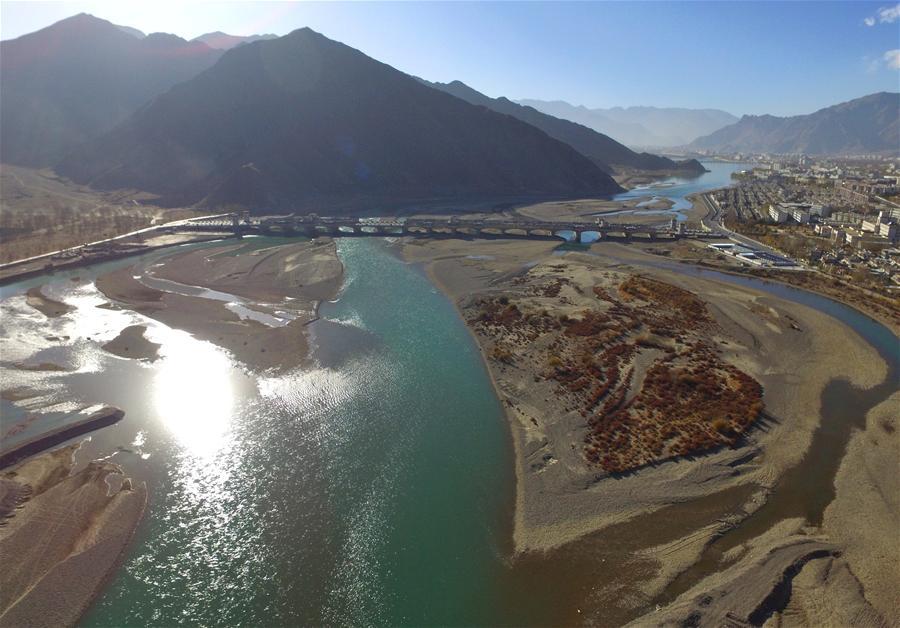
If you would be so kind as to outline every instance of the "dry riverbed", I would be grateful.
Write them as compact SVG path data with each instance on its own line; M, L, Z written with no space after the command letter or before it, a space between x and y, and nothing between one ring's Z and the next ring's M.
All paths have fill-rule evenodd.
M573 601L588 608L571 619L611 625L622 623L660 594L679 573L693 564L713 538L758 508L786 470L797 464L804 455L819 424L822 390L832 378L843 378L864 389L885 378L887 367L875 351L847 327L825 314L749 289L640 265L654 258L634 247L605 243L591 246L591 255L576 251L553 256L554 243L503 241L475 242L443 241L407 241L402 248L405 259L423 264L431 277L457 304L482 349L499 396L506 409L516 452L517 483L513 540L520 564L538 563L551 572L554 556L575 555L568 561L573 589L578 588L577 554L604 556L603 572L584 573L591 581ZM604 294L622 301L622 285L639 276L699 298L713 324L704 334L716 360L762 384L764 411L730 446L712 446L691 456L668 456L672 451L664 441L654 462L613 474L603 469L603 444L589 439L597 424L570 390L561 390L547 358L557 348L564 363L568 344L555 342L569 330L589 328L590 312L609 313ZM702 590L739 581L747 590L745 620L773 590L778 566L798 565L812 556L837 561L830 587L843 590L856 580L854 574L879 574L892 566L885 556L898 553L896 534L876 553L859 550L851 572L837 555L850 544L825 530L806 530L801 523L773 530L744 549L741 563ZM634 329L648 334L636 360L620 363L620 375L632 384L623 391L623 402L638 395L650 364L671 346L670 337L649 329ZM539 320L543 309L564 320L557 330L552 324L536 335L484 324L485 303L501 303ZM618 535L619 525L629 528L628 556L604 548L606 534ZM679 613L661 617L687 619L699 594L695 590L692 597L679 598ZM640 298L628 300L627 307L673 311L670 305ZM884 608L871 609L868 596L854 600L859 616L879 617ZM699 512L712 508L708 517L671 516L671 508L693 508ZM884 514L871 523L883 534L894 528ZM818 562L803 576L811 582L824 578ZM752 561L762 561L777 550L777 560L758 570ZM655 513L667 520L665 533L656 532ZM635 460L653 458L653 446L636 453ZM693 342L689 330L675 330L676 335ZM887 452L874 463L885 469ZM875 446L854 440L861 451ZM589 447L601 449L598 462ZM842 468L841 477L859 472ZM890 434L877 432L879 443ZM729 602L716 607L728 613ZM840 490L832 510L842 501Z
M303 241L254 249L251 240L246 243L225 242L220 245L171 255L156 262L149 268L128 266L102 276L96 282L98 289L120 307L131 309L226 349L240 362L257 369L286 369L305 363L309 357L305 325L315 318L319 301L335 297L341 285L343 270L332 240ZM120 355L129 347L126 357L148 357L153 348L138 340L137 329L132 329L128 337L119 337L104 348ZM225 300L203 296L203 289L233 295L240 309ZM156 284L154 280L169 281L175 284ZM192 294L179 293L186 287ZM136 348L130 349L129 338Z

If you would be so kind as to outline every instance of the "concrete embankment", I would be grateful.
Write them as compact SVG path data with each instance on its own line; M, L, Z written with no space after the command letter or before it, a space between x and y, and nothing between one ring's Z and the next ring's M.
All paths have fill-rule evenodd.
M0 452L0 470L5 468L83 434L114 424L124 418L124 411L114 407L104 407L82 420L62 426Z

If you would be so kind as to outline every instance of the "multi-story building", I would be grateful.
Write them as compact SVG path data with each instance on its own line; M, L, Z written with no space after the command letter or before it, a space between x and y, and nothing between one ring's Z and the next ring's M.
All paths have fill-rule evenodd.
M768 212L770 219L779 224L783 223L787 221L789 217L788 211L783 210L780 205L770 205Z

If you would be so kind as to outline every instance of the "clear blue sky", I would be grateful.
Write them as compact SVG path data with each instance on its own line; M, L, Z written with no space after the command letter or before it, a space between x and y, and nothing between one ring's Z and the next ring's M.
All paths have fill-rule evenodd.
M738 115L748 113L798 114L878 91L900 91L900 4L880 2L713 2L479 3L143 2L121 0L92 2L1 2L2 39L15 38L81 11L147 32L164 31L190 38L215 29L238 35L265 32L283 34L306 25L411 74L438 81L459 79L492 96L564 100L593 107L644 105L722 108Z

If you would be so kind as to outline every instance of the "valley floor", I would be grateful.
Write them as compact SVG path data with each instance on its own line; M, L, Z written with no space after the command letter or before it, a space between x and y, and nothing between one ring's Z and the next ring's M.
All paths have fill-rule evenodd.
M755 534L742 526L769 504L777 486L809 454L821 425L827 388L837 379L868 390L888 378L889 368L875 349L845 324L814 309L734 284L686 275L638 247L607 243L566 251L550 241L401 239L394 245L404 260L420 265L454 303L478 343L508 421L515 454L516 487L512 529L513 551L507 576L511 588L544 586L557 591L560 625L680 624L719 625L732 619L774 625L821 625L826 612L846 623L881 625L900 622L895 568L900 542L894 533L900 520L896 473L900 460L896 393L869 412L862 430L852 432L840 468L805 485L812 496L832 487L835 495L819 522L810 522L790 511L770 516ZM136 262L100 276L95 285L117 307L132 310L222 347L253 371L309 365L305 324L317 317L318 302L336 297L345 273L332 240L276 242L247 238L173 253L161 264ZM678 311L668 330L635 328L633 361L618 363L624 401L638 399L656 361L677 343L679 359L688 360L707 342L732 386L741 371L762 385L764 410L738 438L726 429L728 447L717 441L683 457L668 444L635 448L632 466L612 473L592 451L590 415L550 367L567 358L567 349L602 301L634 318ZM63 501L72 486L106 517L110 507L126 514L103 551L97 574L108 573L143 511L143 486L99 499L94 488L117 468L99 463L73 476L69 464L53 476ZM486 302L516 305L519 312L550 321L538 337L482 324ZM123 358L154 359L157 350L139 325L131 325L102 348ZM48 497L38 496L0 532L0 548L16 561L29 554L11 534ZM4 503L17 500L43 481L25 479L24 466L3 478ZM64 305L36 289L29 291L26 304L48 317L65 315ZM8 574L9 585L41 602L46 594L19 570ZM88 548L105 537L86 524L71 529L76 546ZM675 301L661 304L632 287L643 281L662 288ZM719 555L710 554L716 540L736 531L741 537ZM81 556L58 550L55 560L65 569ZM41 525L56 525L63 511L55 507ZM8 610L31 597L5 600ZM699 437L716 436L700 423ZM687 319L695 316L710 321L692 326Z

